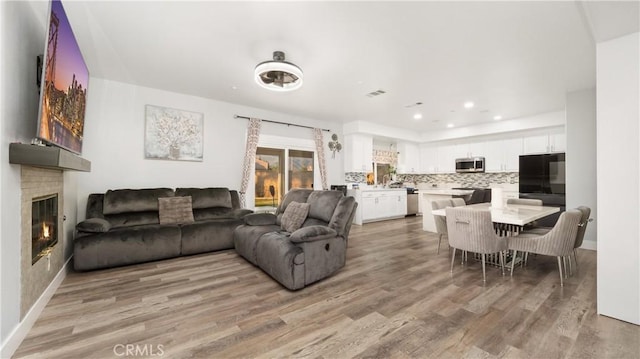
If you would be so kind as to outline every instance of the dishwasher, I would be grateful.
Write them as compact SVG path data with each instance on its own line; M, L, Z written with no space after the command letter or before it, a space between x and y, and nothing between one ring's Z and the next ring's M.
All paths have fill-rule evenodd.
M414 216L418 214L419 206L418 190L414 188L407 188L407 216Z

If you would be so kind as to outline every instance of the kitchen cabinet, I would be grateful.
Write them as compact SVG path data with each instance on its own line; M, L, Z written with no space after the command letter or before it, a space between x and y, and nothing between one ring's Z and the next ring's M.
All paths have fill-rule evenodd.
M345 155L344 166L345 172L372 172L373 148L373 139L371 135L357 134L344 135L344 150Z
M549 132L530 135L524 137L524 154L531 154L555 152L564 152L566 149L566 136L563 130L561 133L559 130L554 130Z
M471 142L470 143L458 144L454 146L454 160L458 158L485 157L486 151L486 142Z
M407 194L405 189L363 189L361 190L348 190L348 195L354 196L358 205L353 221L354 224L362 225L364 223L405 217L407 210Z
M420 146L420 173L436 173L438 165L438 151L436 146Z
M523 154L523 142L522 138L513 138L509 139L488 141L486 143L485 167L487 172L518 172L519 168L519 156Z
M457 145L444 145L438 147L437 153L438 159L438 164L436 170L437 173L455 173L455 159L459 157L459 153L460 147L457 147Z
M404 142L400 142L397 144L398 156L398 161L397 172L403 174L407 174L420 173L420 150L417 144L410 143Z

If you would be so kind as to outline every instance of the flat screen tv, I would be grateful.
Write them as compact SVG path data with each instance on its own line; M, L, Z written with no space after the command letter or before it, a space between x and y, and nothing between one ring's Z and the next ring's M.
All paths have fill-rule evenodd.
M53 0L50 5L44 60L43 80L41 84L37 133L36 137L49 144L61 147L78 154L82 152L83 135L87 97L87 90L89 78L89 73L61 1Z
M519 193L525 193L560 194L564 195L566 184L565 161L565 153L554 153L552 154L526 155L520 156L519 161Z

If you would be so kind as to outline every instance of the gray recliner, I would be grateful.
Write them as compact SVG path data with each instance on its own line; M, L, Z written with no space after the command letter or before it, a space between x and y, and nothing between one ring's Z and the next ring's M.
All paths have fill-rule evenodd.
M249 262L257 266L288 289L297 290L333 274L345 265L348 237L357 204L352 196L344 196L341 191L314 191L310 189L294 189L287 193L274 214L266 213L257 213L246 216L243 224L234 230L234 242L236 251ZM291 202L309 203L309 212L301 227L291 233L284 231L281 227L282 216Z

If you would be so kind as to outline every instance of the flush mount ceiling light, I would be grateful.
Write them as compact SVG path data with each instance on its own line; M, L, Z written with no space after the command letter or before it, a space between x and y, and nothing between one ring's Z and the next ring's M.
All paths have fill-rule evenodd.
M273 60L263 62L257 65L255 69L255 82L262 87L270 90L284 92L298 89L303 84L303 72L299 67L291 63L285 61L285 54L281 51L273 51Z

